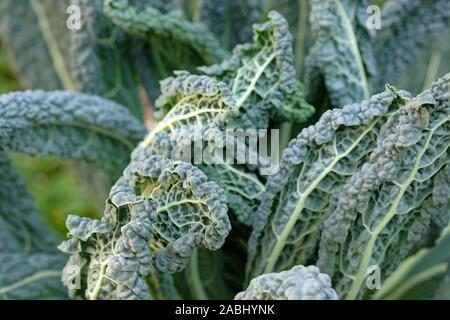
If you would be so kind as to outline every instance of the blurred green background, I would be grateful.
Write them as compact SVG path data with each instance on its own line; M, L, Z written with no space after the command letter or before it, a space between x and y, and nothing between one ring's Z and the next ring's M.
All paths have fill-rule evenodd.
M29 188L34 196L36 205L44 218L55 231L61 235L65 235L66 232L65 221L68 214L74 214L93 217L99 216L99 212L94 203L94 199L84 187L78 178L75 170L70 162L66 162L53 158L34 158L20 154L14 154L13 161L16 167L26 180ZM10 68L9 61L0 42L0 94L22 89Z

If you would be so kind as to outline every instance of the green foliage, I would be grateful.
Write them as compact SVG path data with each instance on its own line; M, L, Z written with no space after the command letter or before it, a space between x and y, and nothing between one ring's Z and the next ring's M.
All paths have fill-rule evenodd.
M65 292L59 280L64 259L55 249L56 240L42 222L40 217L36 210L31 196L26 187L24 182L15 170L9 159L4 153L0 153L0 267L0 299L7 299L58 299L66 297Z
M441 189L448 184L447 154L449 146L448 142L448 118L450 110L450 74L434 84L431 90L425 92L408 102L391 116L381 130L377 143L368 161L348 180L324 225L319 253L318 265L321 270L333 276L336 290L342 296L352 299L367 296L366 289L363 283L369 265L376 265L384 271L383 275L387 277L420 244L430 231L431 220L436 216L448 215L449 196Z
M382 289L374 295L376 299L414 299L426 297L429 298L448 299L448 279L449 259L450 233L450 225L443 230L434 247L422 249L402 262L397 269L386 281Z
M161 272L174 272L182 270L186 265L193 249L200 246L211 250L219 248L223 243L230 229L224 192L214 183L207 181L207 177L198 168L186 163L173 161L160 156L153 156L145 149L138 149L133 153L130 165L125 169L124 174L112 188L102 220L93 220L72 215L68 219L69 239L60 245L61 250L72 255L65 268L63 280L67 286L75 280L70 271L75 266L79 268L82 276L81 290L73 291L72 296L83 296L89 299L143 299L151 297L145 279L153 268Z
M252 25L264 19L263 14L264 0L232 1L210 0L196 0L195 19L205 24L208 28L214 34L221 44L224 49L231 49L238 44L249 42L252 37Z
M310 96L315 94L321 87L321 82L323 81L330 99L330 104L334 107L339 107L370 98L370 91L369 80L375 71L374 59L369 35L365 23L365 11L371 1L363 0L310 0L310 23L313 36L313 43L305 62L305 82L308 86L307 91Z
M445 0L438 0L434 1L424 0L400 0L398 1L391 1L387 3L382 12L383 27L377 35L375 39L375 55L378 61L378 75L374 80L374 84L377 89L381 87L386 83L397 85L403 84L409 91L408 83L398 83L401 78L408 69L417 67L415 65L423 52L430 48L438 37L440 35L449 28L450 22L450 3ZM426 73L423 72L418 75L416 71L414 75L420 79L425 79Z
M368 0L246 1L76 0L25 0L19 3L7 0L0 3L0 36L19 81L28 91L0 95L0 297L8 299L66 298L59 277L73 299L325 299L424 298L448 297L449 270L448 247L450 188L449 140L450 84L448 39L449 9L447 1L409 0L375 2L383 6L381 31L368 30ZM78 214L67 217L68 238L58 248L71 256L63 268L64 255L55 249L57 241L38 214L29 190L9 159L12 155L22 172L27 162L15 153L70 160L78 176L96 189L111 186L102 218L87 217L82 206L62 205ZM268 159L251 148L251 138L228 137L227 132L281 128L283 152L276 174L264 175ZM81 7L81 30L66 30L67 7L70 3ZM35 181L30 182L40 206L57 226L62 218L53 217L52 208L61 207L55 200L52 206L41 205L42 193ZM375 293L366 282L369 268L378 267L382 289ZM226 156L209 152L216 147L227 148L233 143L232 164ZM64 179L59 190L80 198ZM253 157L256 163L239 163L238 152ZM102 169L100 177L89 165ZM268 148L276 153L276 140ZM153 129L145 132L143 121Z
M7 0L0 3L0 36L5 43L14 68L19 75L20 82L26 87L32 89L45 89L50 90L61 89L64 85L69 89L73 89L73 84L69 77L68 64L64 58L68 56L64 50L68 49L67 40L67 33L63 31L66 26L61 26L58 17L64 20L66 0L58 1L55 7L53 2L41 0L33 1L19 1ZM49 16L48 6L51 2L54 11Z
M278 273L268 273L252 279L248 288L244 291L237 294L234 300L337 300L337 294L332 288L329 276L320 272L318 268L311 266L306 267L299 265L289 270Z
M289 143L289 147L284 150L279 172L275 175L269 177L266 186L267 191L261 196L261 204L258 210L255 224L249 244L248 274L253 277L258 274L288 269L298 264L304 264L314 255L314 251L320 236L320 226L332 203L332 198L339 192L346 181L368 159L371 149L375 147L379 128L385 121L384 116L396 108L402 99L394 89L388 87L385 92L359 104L349 105L341 109L334 109L326 112L315 125L305 129Z
M14 300L21 299L66 299L66 293L59 280L61 276L61 268L64 264L64 258L60 254L40 253L6 253L0 252L0 298L5 300L14 299Z
M35 156L43 156L54 155L62 158L83 161L94 164L107 170L113 174L117 174L127 162L129 152L133 149L134 145L145 133L143 126L124 108L116 104L98 97L77 93L58 91L51 92L37 91L28 91L1 95L0 100L0 147L3 152L21 152Z
M130 151L145 132L141 124L124 108L103 98L62 91L47 92L41 91L27 91L7 94L0 96L0 138L2 182L0 232L2 239L0 253L7 263L2 263L5 271L14 270L11 275L0 279L1 291L3 298L50 298L63 297L59 279L61 275L60 267L65 260L55 250L56 240L43 224L34 206L33 200L24 183L10 162L6 153L19 152L35 156L56 156L96 165L116 176L126 163ZM24 268L17 268L22 264Z
M102 14L102 1L72 0L73 4L78 5L83 13L81 30L70 31L70 50L69 54L70 68L70 73L76 89L83 92L97 95L114 100L130 109L136 117L141 118L142 114L139 92L140 80L137 74L137 66L134 66L134 55L140 55L139 50L132 51L133 46L139 47L141 46L116 27L113 23ZM139 67L145 69L144 65Z
M254 34L253 43L249 44L239 45L235 48L232 56L219 65L199 68L201 71L208 75L226 83L232 90L233 95L237 98L236 106L240 111L236 126L242 128L267 128L270 116L283 114L285 118L293 118L303 122L314 112L314 108L307 104L303 97L302 86L295 81L294 57L292 47L292 38L285 19L279 14L273 11L269 13L269 21L263 24L257 24L253 26ZM292 97L292 102L286 99Z

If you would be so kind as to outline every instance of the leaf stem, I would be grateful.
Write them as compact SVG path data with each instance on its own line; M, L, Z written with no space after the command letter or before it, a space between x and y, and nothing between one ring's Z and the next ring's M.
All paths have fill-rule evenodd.
M193 293L193 296L197 299L203 300L207 300L208 298L207 294L202 284L202 281L200 277L198 263L198 250L194 249L191 256L189 266L189 273L191 285Z

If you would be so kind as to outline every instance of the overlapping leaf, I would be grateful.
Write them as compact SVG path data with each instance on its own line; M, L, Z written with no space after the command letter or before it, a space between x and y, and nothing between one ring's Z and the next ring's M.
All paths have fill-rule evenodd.
M414 245L420 244L430 231L430 220L434 217L448 213L449 196L439 190L448 183L447 165L450 136L450 73L433 85L432 89L423 93L410 101L406 106L392 115L380 133L378 140L369 160L348 181L339 196L333 211L325 223L320 246L318 266L332 276L338 295L351 299L370 296L371 292L364 284L368 268L374 265L380 268L386 277L415 249Z
M405 89L410 89L408 83L411 79L405 83L399 83L408 68L414 67L423 52L430 48L439 35L450 28L450 2L443 0L430 1L426 0L401 0L397 1L389 1L382 10L382 28L376 37L374 47L379 69L377 77L374 80L374 86L377 90L386 83L398 85L406 85ZM413 78L421 78L426 75L422 72L419 77L416 72Z
M306 103L303 97L302 86L296 80L292 42L292 37L289 31L286 21L279 13L271 11L267 22L254 25L254 42L236 46L232 56L218 65L199 68L202 72L226 83L231 89L237 100L236 105L239 110L239 115L234 126L240 128L264 129L268 127L269 117L284 115L280 118L295 120L301 122L305 121L313 112L313 108Z
M162 6L160 1L151 1L145 2L138 0L105 0L104 5L104 12L113 22L128 32L136 35L149 42L151 45L152 52L157 69L162 77L168 76L168 72L178 69L191 69L189 67L213 63L221 60L225 56L225 52L221 47L219 43L204 24L196 22L191 22L184 17L181 11L177 10L172 10L171 1L168 6ZM170 49L171 55L166 54Z
M0 149L5 152L22 152L35 156L56 156L66 159L78 160L94 164L108 171L114 175L121 171L128 161L129 153L146 132L141 123L130 114L128 110L114 103L99 97L62 91L47 92L41 91L29 91L8 94L0 96Z
M290 142L288 148L284 150L279 172L275 176L270 176L266 184L266 191L261 198L261 204L257 213L253 232L249 241L249 257L247 271L249 277L254 277L262 273L285 270L295 265L307 262L313 255L320 236L320 225L330 209L332 200L351 176L368 159L370 151L375 146L378 133L387 116L403 101L399 93L389 86L383 93L374 96L370 99L359 104L348 105L341 109L328 110L316 124L304 129L295 139Z
M225 49L230 49L240 43L245 43L250 41L252 37L252 25L261 21L263 16L264 0L258 0L226 1L218 0L197 0L196 6L195 19L205 24L208 28L216 37Z
M323 99L323 93L318 92L323 81L330 99L330 104L334 107L340 107L366 99L370 97L369 79L375 73L374 62L371 46L371 41L365 23L367 17L365 12L370 3L366 0L310 0L310 23L314 42L305 61L305 82L307 86L307 93L311 100Z
M207 154L208 143L217 148L226 146L225 127L237 114L236 101L230 90L225 84L207 76L200 76L192 75L186 72L177 72L175 77L168 78L162 82L162 94L156 102L156 106L160 113L165 115L154 130L143 141L142 146L151 148L155 153L197 164L206 172L209 178L217 182L225 189L230 206L244 223L250 224L249 212L245 209L250 209L263 190L263 186L258 177L243 166L238 166L226 162L224 158L218 157L213 153L208 161ZM189 154L182 154L187 149ZM221 155L225 158L225 151Z
M139 90L140 83L137 70L141 70L153 81L154 76L148 66L142 63L138 66L134 66L135 58L142 56L140 52L142 44L134 40L110 21L102 12L102 1L72 0L73 4L79 6L82 14L81 30L70 30L70 53L69 57L71 74L77 89L85 93L94 94L113 100L130 109L137 118L142 119L142 111ZM156 91L154 84L149 85L148 91Z
M0 153L0 286L0 299L64 299L66 295L60 281L61 269L64 264L64 258L56 252L56 239L44 224L34 205L32 197L27 189L23 180L13 167L11 162L4 153Z
M66 296L60 281L61 274L61 270L64 264L64 258L61 254L53 253L6 253L0 252L0 299L11 299L15 300L20 299L24 300L33 299L64 299Z
M19 2L11 0L5 0L0 3L0 36L6 44L14 68L17 72L21 83L27 88L53 90L65 88L70 89L74 88L69 72L67 57L69 30L65 27L67 0L58 1L38 0L24 0Z
M448 299L449 281L448 275L449 263L450 227L448 226L442 231L441 235L434 246L422 249L402 262L398 267L396 271L387 278L381 289L374 294L374 299L406 299L427 298Z
M82 278L80 286L71 294L92 299L140 299L151 298L145 279L154 269L160 272L175 272L184 269L194 248L203 247L211 250L218 249L223 243L230 229L225 196L219 187L208 179L200 170L189 164L170 160L160 156L151 156L149 149L138 149L133 153L132 161L111 191L103 220L94 220L72 216L68 219L69 239L61 245L60 249L72 255L64 271L66 285L70 286L76 279L71 277L70 270L79 267Z

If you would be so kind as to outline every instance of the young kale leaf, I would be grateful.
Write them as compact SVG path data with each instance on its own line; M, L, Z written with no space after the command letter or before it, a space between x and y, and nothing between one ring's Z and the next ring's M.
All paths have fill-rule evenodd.
M320 272L318 268L314 266L305 267L300 264L287 271L283 271L278 273L270 273L259 276L251 280L248 288L244 291L239 293L235 296L235 300L337 300L338 298L336 293L331 286L331 281L329 276Z
M84 296L90 299L142 299L151 298L145 278L154 270L161 272L177 272L184 268L194 248L204 247L210 250L218 249L223 243L230 229L225 196L222 191L215 183L208 181L206 176L197 168L187 163L174 161L160 156L151 156L149 150L139 148L133 153L131 162L111 191L102 220L94 220L72 216L68 218L69 239L60 245L60 249L72 255L64 271L63 279L69 288L76 280L69 271L75 267L80 269L81 285L70 293L74 296Z

